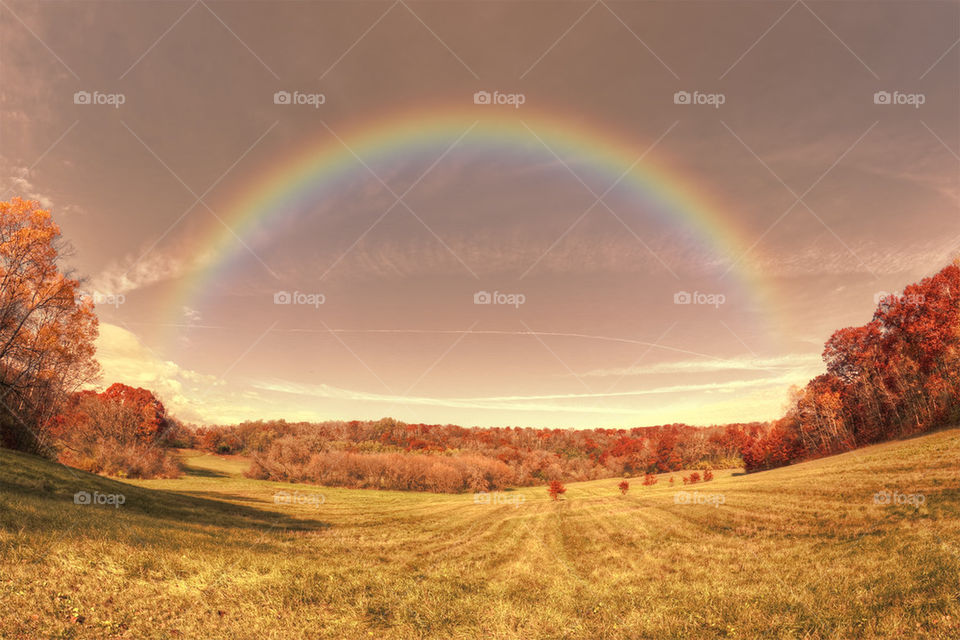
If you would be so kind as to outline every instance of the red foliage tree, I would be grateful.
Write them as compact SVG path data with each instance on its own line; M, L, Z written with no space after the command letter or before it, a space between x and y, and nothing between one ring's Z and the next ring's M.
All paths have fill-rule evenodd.
M806 387L794 391L791 405L784 417L772 423L765 431L739 443L746 471L756 471L929 430L960 421L960 261L955 261L934 275L906 287L900 295L889 295L880 299L871 321L862 326L840 329L829 338L823 352L827 373L813 379Z
M625 480L624 480L619 483L618 487L622 495L626 495L629 490L629 482Z
M566 490L565 486L558 480L551 480L548 486L548 492L553 500L558 500L560 495L564 494Z
M73 394L62 411L51 422L50 431L56 439L59 459L62 463L96 473L134 477L174 476L180 472L175 458L166 449L168 443L165 437L176 423L166 415L165 407L150 391L117 383L102 393L85 391Z

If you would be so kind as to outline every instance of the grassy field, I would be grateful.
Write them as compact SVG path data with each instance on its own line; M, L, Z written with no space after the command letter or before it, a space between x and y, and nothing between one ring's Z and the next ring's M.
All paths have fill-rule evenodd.
M915 638L959 638L960 627L960 430L952 430L750 476L721 471L712 483L671 488L664 478L652 488L633 480L628 495L620 496L614 480L570 484L563 500L552 503L543 487L519 489L477 504L473 495L441 495L335 489L243 479L244 461L185 452L189 475L177 480L116 481L73 471L27 455L0 450L0 638ZM105 504L74 504L78 490Z

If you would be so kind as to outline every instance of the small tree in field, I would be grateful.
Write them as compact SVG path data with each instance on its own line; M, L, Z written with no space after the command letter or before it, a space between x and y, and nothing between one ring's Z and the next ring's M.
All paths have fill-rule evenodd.
M689 477L687 481L687 479L684 480L692 484L696 483L700 481L700 476L699 472L692 472Z
M672 486L673 484L674 486L675 480L673 476L670 476L669 480L669 484Z
M553 500L558 500L560 495L566 492L566 489L562 483L558 480L551 480L548 486L548 492Z
M626 495L629 489L629 482L625 480L623 480L623 481L619 483L618 487L622 495Z
M644 477L642 484L645 486L651 486L655 484L658 480L657 476L651 473L647 473Z
M704 470L703 477L703 481L706 482L712 480L714 477L712 470L708 468Z

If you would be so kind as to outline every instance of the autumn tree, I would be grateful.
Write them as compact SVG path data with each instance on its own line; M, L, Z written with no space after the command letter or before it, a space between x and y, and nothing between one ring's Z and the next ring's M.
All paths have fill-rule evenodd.
M175 476L180 472L175 457L169 450L166 438L174 426L174 421L167 417L163 403L148 390L115 383L102 393L84 391L74 394L65 402L63 411L52 419L49 430L54 439L60 462L92 472L131 477Z
M67 394L96 378L100 368L94 359L97 322L91 299L80 296L79 283L61 270L59 263L63 249L59 228L53 221L49 212L40 208L38 203L15 198L8 202L0 202L0 445L37 452L49 451L50 442L45 427Z
M823 355L827 370L804 387L793 391L790 405L784 417L771 423L764 432L740 439L738 443L746 469L752 471L787 464L794 461L838 452L951 424L960 418L960 261L955 261L933 276L906 287L901 294L887 296L880 300L870 322L862 326L844 328L835 332L825 344Z
M553 500L559 500L559 496L565 493L566 489L564 485L558 480L551 480L548 486L548 492L550 496Z

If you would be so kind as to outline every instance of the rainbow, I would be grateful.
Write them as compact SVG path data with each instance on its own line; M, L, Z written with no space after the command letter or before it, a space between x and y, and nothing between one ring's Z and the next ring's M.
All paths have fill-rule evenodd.
M462 136L456 149L494 155L516 152L535 153L545 160L556 161L554 153L613 181L623 175L620 185L632 188L692 230L714 253L738 261L731 275L744 286L755 300L767 298L767 284L751 266L749 249L753 241L724 208L693 181L651 159L654 153L637 162L653 140L632 145L621 132L606 131L581 120L527 108L515 109L501 106L473 106L463 107L442 107L394 112L333 134L326 129L248 186L224 206L214 207L225 224L215 225L200 244L211 257L207 265L182 281L174 290L169 308L178 314L185 306L196 308L207 291L227 272L238 255L244 253L242 241L266 222L279 219L301 203L321 200L344 177L368 172L363 163L374 163L434 149L437 156Z

